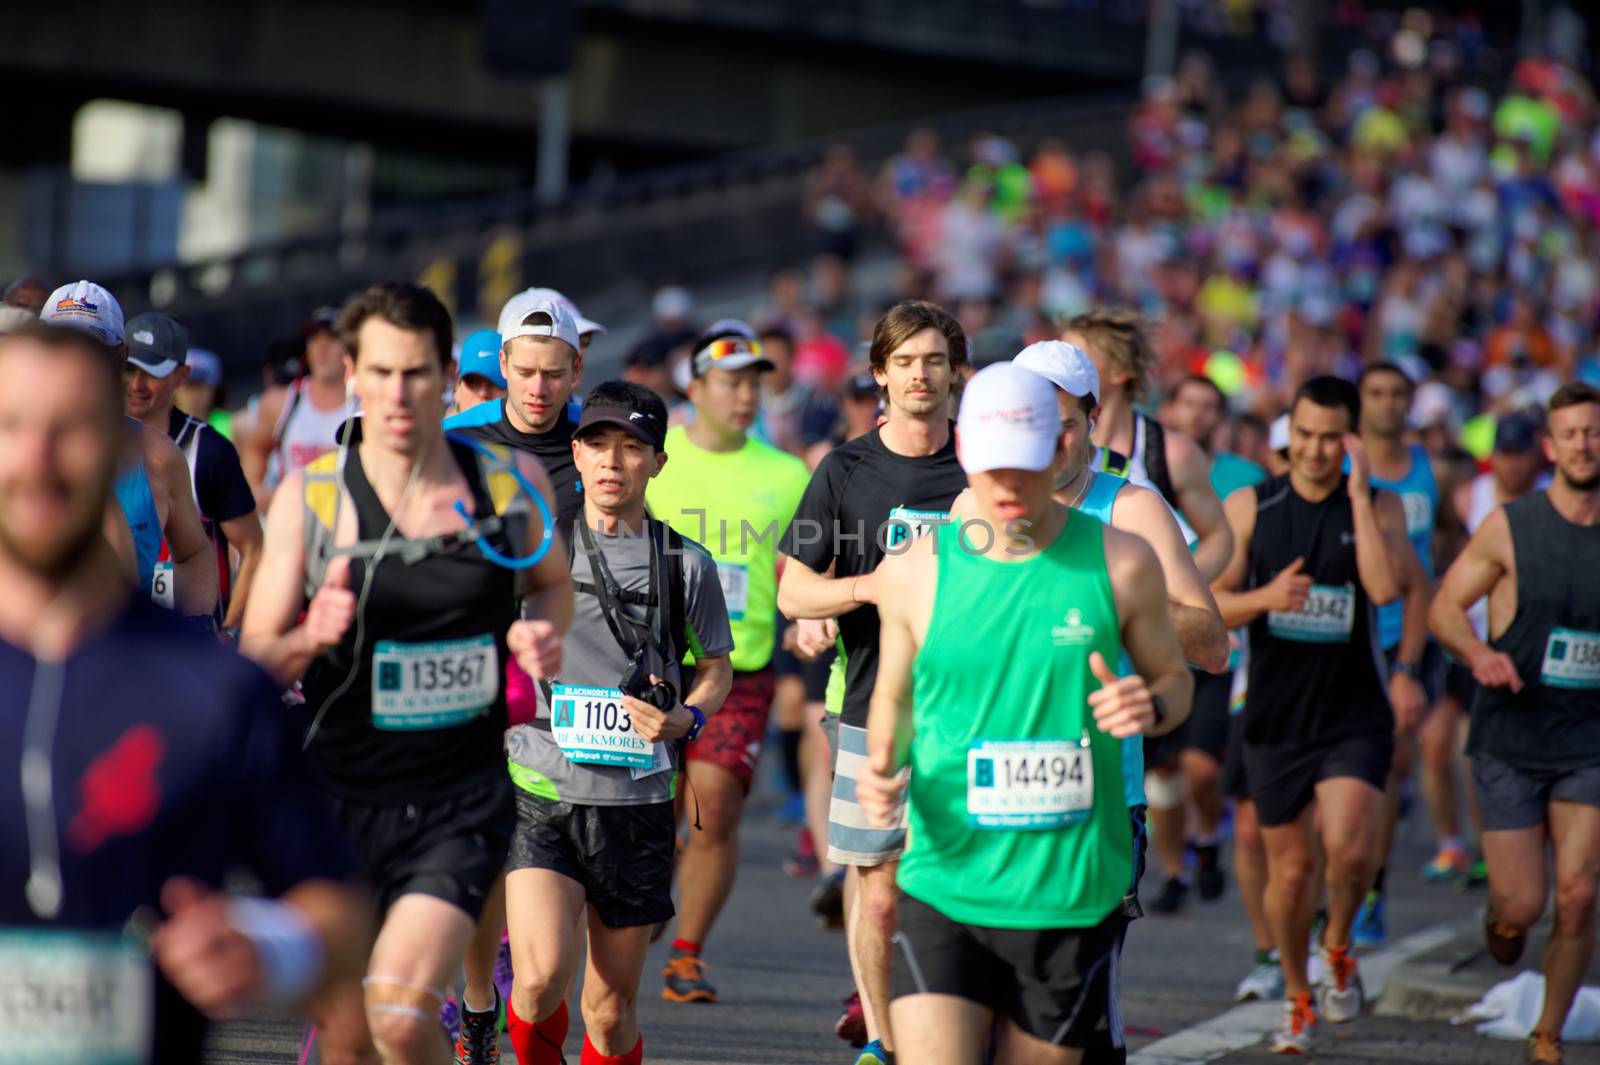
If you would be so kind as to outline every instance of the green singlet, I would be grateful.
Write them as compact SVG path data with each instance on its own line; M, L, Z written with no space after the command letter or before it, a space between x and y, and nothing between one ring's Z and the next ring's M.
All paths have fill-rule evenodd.
M1123 793L1120 742L1096 727L1086 697L1100 686L1087 665L1091 650L1115 664L1121 655L1119 618L1104 556L1102 524L1093 518L1072 512L1057 539L1039 554L1019 561L996 561L963 547L957 535L938 535L938 573L933 615L913 668L914 733L909 791L908 847L897 877L903 890L958 922L989 927L1023 929L1090 927L1104 919L1123 897L1132 874L1130 829Z

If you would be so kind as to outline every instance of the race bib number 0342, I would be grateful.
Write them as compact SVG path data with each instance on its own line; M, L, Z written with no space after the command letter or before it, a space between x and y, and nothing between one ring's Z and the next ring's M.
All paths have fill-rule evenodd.
M483 714L498 696L501 674L496 643L490 635L464 639L426 643L379 642L374 649L372 668L372 712L374 726L385 731L427 730L458 726Z
M1092 814L1094 781L1091 751L1085 742L1030 740L1004 741L981 740L969 749L967 768L967 804L970 823L981 829L1031 830L1060 828L1084 822Z
M118 934L13 929L0 931L0 1065L24 1065L48 1061L54 1065L142 1065L149 1060L154 1002L152 962L140 952L130 948Z
M1355 600L1353 585L1334 586L1313 584L1305 602L1299 611L1273 611L1268 614L1268 631L1273 637L1300 642L1335 643L1348 641L1353 627Z
M639 770L650 770L655 759L654 745L636 733L630 715L624 707L622 691L614 689L558 684L552 686L551 705L552 734L570 762L616 766Z

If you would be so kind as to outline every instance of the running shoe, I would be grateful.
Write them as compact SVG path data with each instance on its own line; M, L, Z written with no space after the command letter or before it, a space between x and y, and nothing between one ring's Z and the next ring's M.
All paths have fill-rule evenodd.
M843 921L843 901L845 870L841 868L821 879L811 896L810 905L813 912L829 926Z
M836 1035L853 1047L861 1048L867 1045L867 1029L859 992L853 992L843 1001L845 1010L834 1026Z
M806 815L805 798L803 792L790 792L774 814L774 819L781 827L804 827Z
M1150 907L1153 912L1163 914L1173 914L1182 908L1188 897L1189 886L1181 877L1168 877L1164 883L1161 891Z
M717 992L705 979L706 964L699 956L679 951L672 954L662 972L665 980L662 998L668 1001L680 1003L714 1003L717 999Z
M1563 1065L1564 1055L1558 1037L1535 1031L1530 1034L1527 1040L1525 1051L1525 1061L1530 1065Z
M497 990L495 1008L480 1015L462 1007L459 1032L455 1041L453 1065L498 1065L500 1058L498 1043L498 1020L501 1003Z
M1225 889L1225 879L1220 861L1218 844L1196 844L1194 848L1197 871L1197 888L1199 896L1202 900L1211 901L1220 898Z
M502 936L492 976L492 981L499 996L499 1012L498 1025L501 1032L510 1030L506 1014L506 1006L511 996L514 978L514 974L508 937Z
M1375 891L1369 891L1363 904L1356 917L1352 927L1352 940L1354 947L1373 948L1382 946L1386 939L1385 904L1385 895Z
M1276 952L1257 951L1255 965L1237 987L1235 1000L1241 1002L1253 1000L1270 1001L1284 996L1285 988L1281 965L1276 956Z
M453 1047L457 1040L460 1028L461 1014L461 1009L456 997L452 991L445 999L441 1006L439 1018L446 1035L448 1044Z
M892 1052L886 1050L879 1040L874 1040L865 1045L855 1060L853 1065L892 1065L894 1058Z
M1522 954L1526 943L1526 931L1499 920L1491 908L1486 910L1484 925L1484 933L1487 950L1496 962L1504 966L1516 965Z
M787 876L799 878L815 877L819 870L818 859L810 831L803 827L798 831L795 852L783 860L782 867L783 871Z
M1283 1019L1267 1041L1270 1053L1290 1055L1306 1055L1310 1053L1317 1019L1312 1003L1312 997L1308 992L1285 1001Z
M1486 861L1479 859L1474 862L1462 881L1459 882L1459 889L1466 890L1485 887L1488 883L1488 877Z
M1364 1003L1364 990L1356 960L1348 948L1326 948L1323 952L1325 978L1318 987L1320 1014L1333 1023L1344 1023L1355 1019L1360 1013Z
M1447 882L1468 875L1472 864L1471 859L1465 848L1458 845L1443 844L1432 859L1423 868L1421 873L1423 880L1430 883Z

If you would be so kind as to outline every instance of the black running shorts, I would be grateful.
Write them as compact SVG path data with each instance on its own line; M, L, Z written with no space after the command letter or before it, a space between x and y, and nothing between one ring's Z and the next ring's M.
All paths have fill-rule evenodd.
M427 803L371 804L340 796L333 799L334 812L356 849L364 877L384 912L402 895L415 893L436 897L459 908L476 921L495 880L503 871L516 820L511 781L505 771L499 769L453 795Z
M1127 923L1119 910L1094 927L1040 930L995 929L956 923L934 908L910 896L901 895L892 972L892 997L901 998L919 994L953 995L985 1006L1036 1038L1061 1046L1082 1048L1108 1037L1113 1045L1122 1046L1123 1036L1117 1001L1118 971L1118 933Z
M611 929L652 925L670 919L675 912L671 896L673 859L676 841L676 818L671 801L641 805L599 806L550 801L516 790L517 823L510 856L509 869L549 869L579 883L604 924Z
M1244 744L1245 765L1251 798L1255 801L1260 825L1273 827L1292 823L1313 800L1318 782L1339 777L1350 777L1364 781L1382 793L1386 787L1393 754L1393 736L1366 733L1309 743L1294 741L1277 744Z

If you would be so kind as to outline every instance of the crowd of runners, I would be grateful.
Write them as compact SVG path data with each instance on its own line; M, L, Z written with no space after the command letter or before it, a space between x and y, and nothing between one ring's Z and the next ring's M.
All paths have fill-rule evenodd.
M790 872L817 878L811 907L842 935L853 992L834 1026L858 1065L1115 1062L1127 1059L1118 974L1130 922L1238 897L1255 936L1236 994L1284 1002L1273 1052L1311 1054L1320 1025L1355 1022L1366 1004L1358 951L1384 943L1388 861L1401 806L1420 793L1439 841L1423 878L1487 886L1483 935L1494 959L1511 965L1550 905L1543 1011L1524 1051L1529 1062L1560 1063L1560 1030L1592 955L1600 830L1600 390L1595 387L1600 153L1592 95L1568 66L1521 64L1499 105L1426 47L1421 62L1358 56L1331 94L1295 74L1224 121L1203 69L1154 89L1132 124L1145 179L1124 215L1068 153L1020 171L991 140L957 191L925 142L891 163L879 188L919 292L873 313L856 362L823 307L780 287L761 313L699 324L686 291L659 293L651 332L613 381L586 372L586 352L606 330L553 288L528 288L465 338L437 296L415 283L378 282L307 318L292 376L227 414L219 361L165 313L132 316L95 282L12 284L0 320L0 635L0 752L17 770L0 789L0 964L7 1060L198 1062L209 1018L274 1007L306 1017L304 1060L479 1065L498 1061L504 1031L520 1065L559 1065L578 1010L584 1065L642 1062L641 994L696 1008L717 1002L715 927L740 869L740 827L769 739L803 825ZM810 184L811 208L873 202L839 164ZM647 948L670 934L665 969L645 974Z

